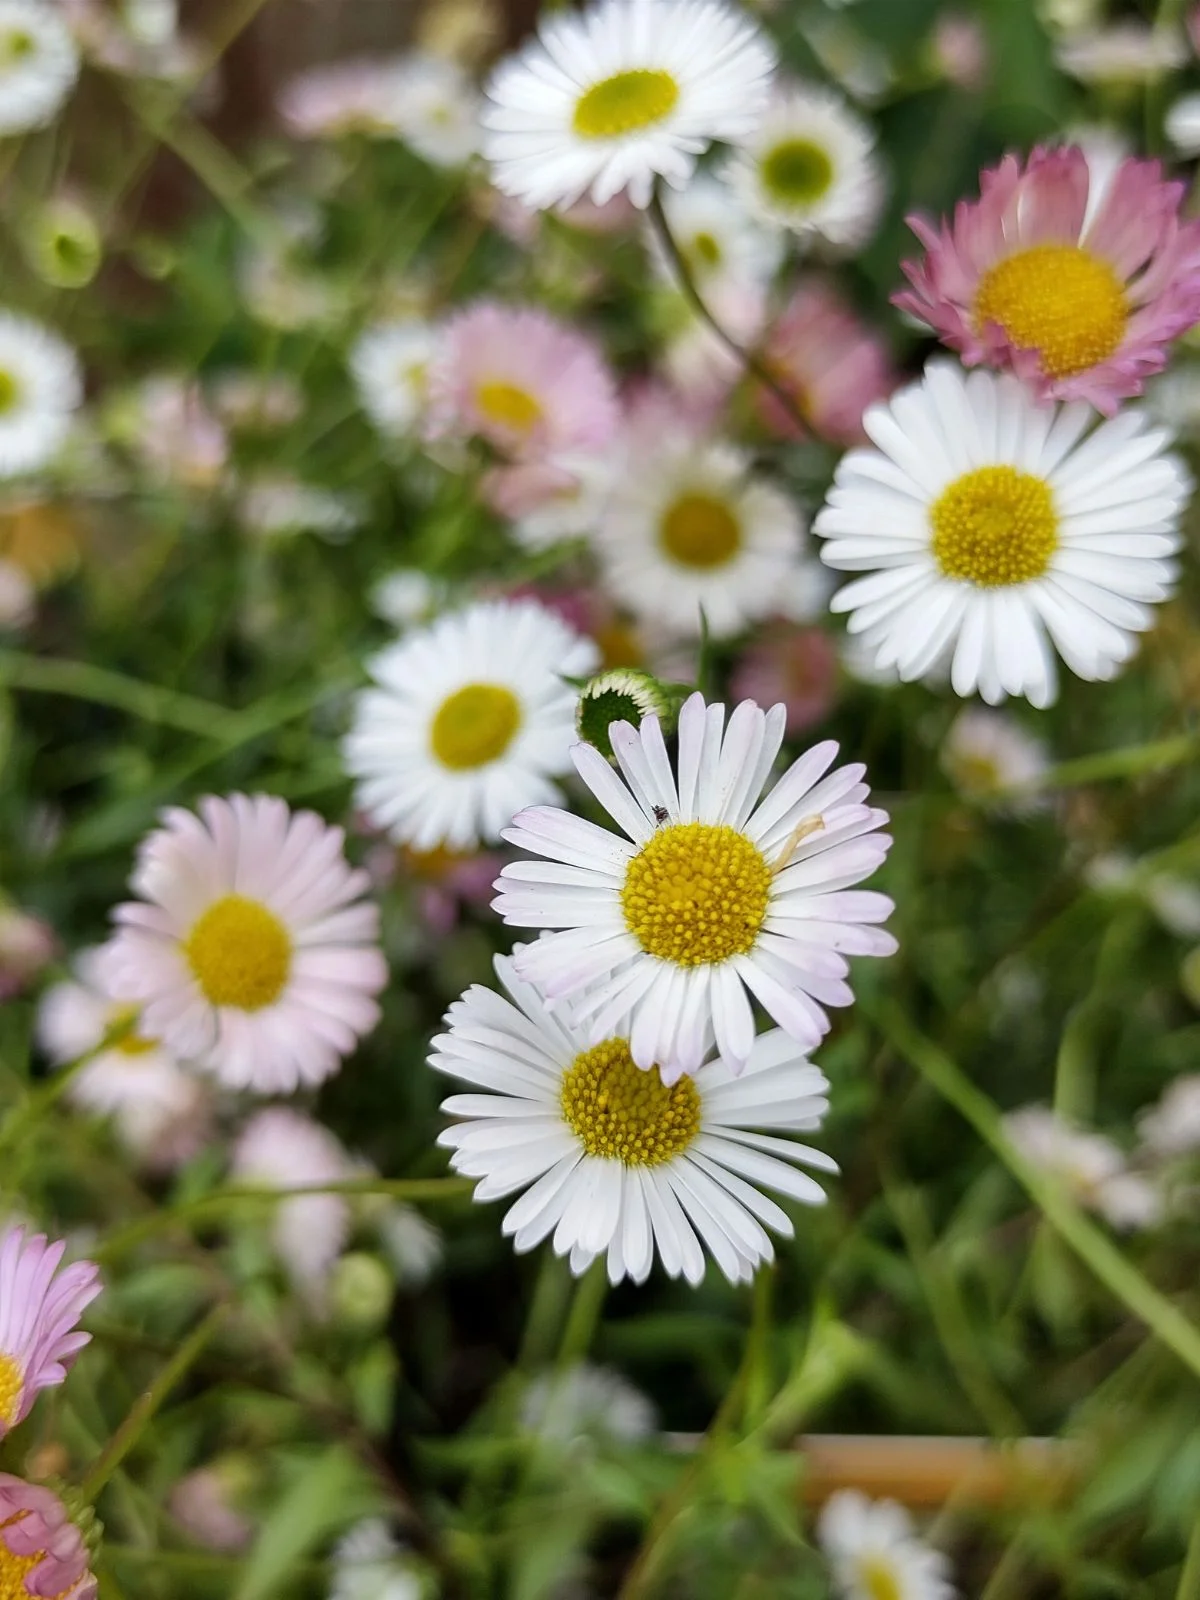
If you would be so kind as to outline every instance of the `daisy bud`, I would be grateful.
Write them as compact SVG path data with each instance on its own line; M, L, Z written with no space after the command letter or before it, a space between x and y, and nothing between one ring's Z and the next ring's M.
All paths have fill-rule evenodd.
M103 253L103 244L97 223L86 207L70 197L60 197L49 202L34 215L25 241L25 251L32 269L47 283L57 288L73 289L82 287L91 282L99 268Z
M673 731L683 695L640 669L618 668L597 674L587 682L580 695L576 715L576 727L581 738L595 747L608 759L614 759L609 730L613 723L624 722L637 727L645 716L656 715L666 734Z
M392 1278L384 1265L374 1256L362 1251L355 1251L343 1256L334 1269L330 1289L331 1318L341 1328L351 1333L369 1335L379 1330L387 1318L394 1296L395 1288Z

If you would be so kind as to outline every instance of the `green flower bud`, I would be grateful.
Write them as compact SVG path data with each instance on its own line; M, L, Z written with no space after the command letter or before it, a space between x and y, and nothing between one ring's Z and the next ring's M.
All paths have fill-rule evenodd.
M623 721L637 727L645 716L654 715L659 717L665 733L672 732L683 697L673 686L664 685L647 673L633 668L616 668L593 677L583 687L577 707L576 724L580 737L595 747L608 759L614 759L609 730L613 723Z
M32 269L46 282L58 288L75 289L90 283L99 269L104 252L99 227L90 212L78 202L69 198L58 198L45 204L29 220L29 226L24 232L25 250Z
M372 1333L382 1326L389 1313L394 1295L394 1282L386 1267L374 1255L357 1251L348 1253L340 1259L333 1272L330 1291L330 1302L334 1320L343 1328L356 1333Z

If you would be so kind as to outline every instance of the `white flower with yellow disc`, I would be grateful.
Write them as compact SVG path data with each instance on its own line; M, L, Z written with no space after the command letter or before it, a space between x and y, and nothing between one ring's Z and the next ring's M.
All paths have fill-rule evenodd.
M29 318L0 310L0 477L14 476L42 468L55 456L67 439L74 414L83 399L82 377L76 353L56 334Z
M898 1503L888 1500L872 1501L857 1490L843 1490L829 1497L818 1520L818 1538L831 1566L839 1600L955 1600L956 1591L950 1577L950 1565L945 1555L925 1544L918 1536L909 1515Z
M775 60L773 48L749 17L721 0L601 0L581 14L564 11L543 18L537 37L498 66L486 88L483 147L497 188L537 209L568 204L586 195L600 205L626 189L635 206L648 205L656 176L679 188L689 180L698 157L714 139L736 142L752 134L765 106Z
M694 694L679 715L677 772L672 770L658 718L612 723L608 732L621 777L592 745L578 744L571 753L580 776L624 832L618 835L565 811L536 806L517 815L503 837L547 860L511 862L500 875L495 908L511 926L560 930L518 952L516 972L553 1000L569 1000L603 1032L629 1019L631 1059L642 1069L657 1067L667 1083L700 1067L710 1037L733 1072L744 1068L755 1042L751 995L803 1050L817 1045L830 1026L824 1007L852 1004L847 955L890 955L896 941L877 925L891 913L893 903L882 894L850 890L880 866L892 841L878 831L888 814L868 806L861 764L830 771L838 745L822 743L795 761L763 799L762 792L781 746L787 713L781 703L767 713L749 700L737 706L725 728L725 708Z
M40 0L0 0L0 136L15 135L50 123L76 82L80 66L79 51L59 5Z
M746 1280L775 1252L763 1225L790 1238L792 1221L763 1188L804 1204L823 1204L824 1190L797 1165L836 1172L832 1159L790 1136L818 1129L828 1108L827 1080L780 1029L758 1038L739 1079L721 1059L710 1060L673 1085L634 1064L628 1036L575 1026L516 976L514 959L496 957L496 972L509 998L476 984L450 1008L445 1032L433 1041L430 1065L483 1091L451 1095L442 1110L460 1121L438 1138L453 1151L453 1170L478 1180L475 1200L493 1200L522 1191L501 1224L521 1253L549 1238L577 1275L605 1255L610 1282L646 1280L657 1254L668 1274L698 1285L705 1274L707 1250L731 1282Z
M597 647L536 601L483 601L408 634L370 663L376 686L360 695L353 727L343 747L348 770L357 778L356 801L372 822L396 840L423 852L441 847L462 852L495 840L518 809L561 797L552 779L570 770L569 748L573 741L576 692L564 679L589 674L598 662Z
M1130 656L1175 582L1180 517L1192 485L1183 461L1166 451L1168 437L1135 405L1101 424L1089 405L1039 406L1018 379L937 361L920 382L867 411L863 426L876 447L853 450L843 460L813 531L826 540L821 556L832 568L867 573L835 594L832 609L850 613L849 631L862 637L880 669L895 668L904 681L924 678L949 661L953 689L963 697L977 691L991 704L1021 694L1041 708L1054 701L1057 684L1054 650L1081 679L1111 679Z

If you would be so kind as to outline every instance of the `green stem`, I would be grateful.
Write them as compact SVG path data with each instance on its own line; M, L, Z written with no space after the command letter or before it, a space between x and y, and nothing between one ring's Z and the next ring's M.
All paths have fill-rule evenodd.
M176 1572L199 1575L215 1575L239 1571L243 1562L242 1556L208 1551L185 1551L116 1543L105 1539L103 1547L104 1560L150 1566ZM327 1571L322 1564L313 1562L295 1564L289 1567L289 1575L295 1578L321 1579Z
M96 1260L111 1260L156 1234L197 1218L250 1205L273 1206L286 1199L319 1194L341 1194L349 1196L380 1196L415 1203L457 1199L470 1193L474 1180L455 1178L396 1180L363 1178L284 1188L231 1187L159 1210L129 1223L101 1242L91 1253Z
M1198 1515L1193 1526L1184 1564L1176 1594L1175 1600L1200 1600L1200 1515Z
M566 1264L548 1248L543 1254L528 1314L525 1323L517 1364L519 1371L532 1372L550 1361L559 1337L559 1329L564 1327L571 1295L572 1281Z
M689 264L671 231L657 186L652 195L648 214L659 240L676 276L681 293L696 315L756 381L771 392L806 435L813 435L815 431L810 420L805 417L792 394L780 383L762 360L735 340L714 316L696 285Z
M1187 734L1081 757L1052 767L1039 781L1039 789L1056 789L1119 778L1149 774L1185 764L1200 755L1200 734Z
M571 1306L558 1351L557 1364L560 1369L585 1359L590 1348L608 1290L605 1261L601 1258L595 1261L576 1284Z
M92 1466L80 1487L80 1494L85 1501L93 1503L118 1467L135 1446L172 1390L182 1379L210 1341L226 1311L225 1306L220 1305L213 1308L183 1343L171 1361L162 1369L152 1385L140 1396Z
M7 687L74 698L124 711L144 721L211 739L238 735L241 727L241 715L202 700L154 685L85 662L33 657L17 651L0 651L0 682Z
M1106 1235L1079 1210L1058 1182L1029 1164L1008 1140L998 1108L935 1043L914 1029L895 1007L883 1007L876 1018L890 1042L969 1123L1022 1184L1049 1223L1101 1283L1199 1378L1200 1374L1200 1330L1128 1261Z
M31 1091L23 1102L12 1110L0 1129L0 1154L20 1144L48 1110L52 1108L67 1091L80 1072L101 1054L117 1045L135 1029L135 1018L113 1027L88 1051L58 1068L53 1075Z

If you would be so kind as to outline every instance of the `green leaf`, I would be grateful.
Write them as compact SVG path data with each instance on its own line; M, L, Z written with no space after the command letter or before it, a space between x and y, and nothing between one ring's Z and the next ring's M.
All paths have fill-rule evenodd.
M262 1527L231 1600L264 1600L281 1593L295 1566L316 1549L327 1536L370 1506L374 1497L361 1466L349 1453L336 1446L308 1464L286 1491Z

